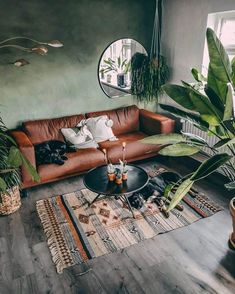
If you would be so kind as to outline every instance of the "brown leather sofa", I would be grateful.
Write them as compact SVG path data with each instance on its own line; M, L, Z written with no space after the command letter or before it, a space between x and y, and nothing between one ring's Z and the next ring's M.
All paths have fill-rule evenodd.
M28 159L37 170L41 180L40 183L33 182L30 176L24 168L22 168L22 187L26 188L41 184L58 180L83 173L94 167L105 164L103 151L103 147L107 149L108 156L113 163L118 162L119 158L122 158L122 142L126 142L126 161L131 162L155 156L161 147L158 145L143 144L137 141L149 135L165 133L170 133L174 131L175 121L164 116L143 109L139 109L136 105L131 106L112 110L86 113L85 115L81 114L51 119L47 119L31 121L27 121L23 123L21 130L12 131L12 135L16 141L21 151ZM49 140L64 140L60 130L62 128L75 127L82 119L106 114L114 122L112 130L119 140L117 141L107 141L100 143L98 149L91 148L87 149L79 150L75 152L67 153L68 160L61 166L54 164L46 164L36 167L36 162L35 158L34 145Z

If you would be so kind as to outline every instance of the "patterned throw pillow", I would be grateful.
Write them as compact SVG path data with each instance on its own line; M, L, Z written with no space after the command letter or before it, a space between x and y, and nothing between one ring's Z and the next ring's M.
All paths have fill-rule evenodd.
M70 146L71 147L77 149L95 148L99 147L93 138L93 137L91 133L86 125L84 125L84 126L72 128L62 128L61 131L66 141Z
M114 135L112 130L113 122L111 119L109 119L107 115L102 115L104 116L100 116L92 118L91 118L84 120L81 121L78 126L82 125L87 126L94 139L97 143L102 142L107 140L111 141L115 141L118 140L115 135Z

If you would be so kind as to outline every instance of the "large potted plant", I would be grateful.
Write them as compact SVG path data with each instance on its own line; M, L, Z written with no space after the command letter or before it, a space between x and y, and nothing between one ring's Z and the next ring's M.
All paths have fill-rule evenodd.
M183 86L170 84L164 85L163 89L169 97L175 101L180 107L176 107L171 105L160 104L161 108L169 112L174 115L190 122L195 126L208 134L217 138L216 144L210 145L205 139L190 133L175 134L155 136L149 137L143 140L144 143L163 144L160 154L170 156L179 156L192 155L200 151L206 147L210 149L213 156L203 162L196 171L178 183L172 185L167 191L171 191L173 188L177 188L167 210L173 209L190 189L195 182L206 177L217 169L222 168L230 180L225 186L230 190L235 189L235 120L234 90L235 86L235 59L230 62L227 54L223 46L212 29L208 28L206 34L210 61L206 80L196 69L192 69L192 73L197 82L197 86L182 81ZM235 224L234 198L230 204L230 210ZM235 231L230 238L231 243L234 247L235 237Z
M33 180L39 181L39 177L35 169L27 159L22 155L15 142L8 134L8 130L0 117L0 215L7 215L12 213L18 210L21 205L20 190L21 179L20 174L20 168L23 164L31 175Z

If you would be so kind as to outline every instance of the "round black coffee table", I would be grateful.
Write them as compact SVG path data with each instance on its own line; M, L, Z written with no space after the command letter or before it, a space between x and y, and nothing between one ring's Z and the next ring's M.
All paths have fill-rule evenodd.
M124 181L119 185L114 182L109 182L107 174L107 165L103 166L97 167L88 171L83 180L86 187L90 190L98 194L94 199L89 205L93 203L98 199L100 195L111 196L115 196L121 200L125 200L134 218L135 216L132 208L128 199L128 195L132 194L140 190L146 186L149 180L148 175L145 170L137 166L133 165L127 165L128 173L128 177L126 181Z

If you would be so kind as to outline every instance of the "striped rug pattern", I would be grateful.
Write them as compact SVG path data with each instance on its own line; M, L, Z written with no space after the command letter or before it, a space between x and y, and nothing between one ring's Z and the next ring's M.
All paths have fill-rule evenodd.
M190 224L202 218L208 217L221 210L219 206L203 194L199 194L193 197L188 194L184 198L183 202L184 210L181 212L175 209L170 213L170 217L166 218L159 210L155 203L146 203L141 211L135 210L136 219L133 218L125 203L112 197L102 198L89 207L87 204L93 200L96 194L84 188L83 190L42 200L37 201L36 208L46 235L49 248L58 273L62 273L63 269L68 267L108 253L111 253L162 233L170 231Z

